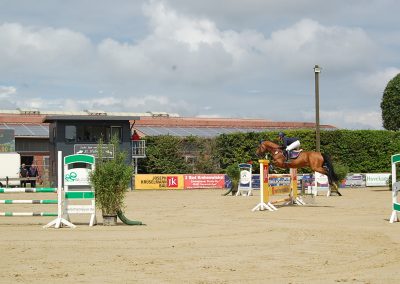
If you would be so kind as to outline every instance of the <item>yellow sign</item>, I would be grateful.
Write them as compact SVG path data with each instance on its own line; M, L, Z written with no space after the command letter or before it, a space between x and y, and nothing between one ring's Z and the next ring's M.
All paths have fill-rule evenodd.
M135 189L184 189L184 180L183 175L179 174L165 174L161 175L143 174L136 174L135 177Z

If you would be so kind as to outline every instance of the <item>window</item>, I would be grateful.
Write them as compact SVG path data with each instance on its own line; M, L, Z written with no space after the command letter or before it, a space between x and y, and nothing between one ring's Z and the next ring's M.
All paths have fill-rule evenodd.
M104 142L105 138L106 128L101 126L81 126L79 127L78 128L78 141L87 142L98 142L99 139L102 138Z
M116 135L118 137L118 141L121 142L122 140L122 127L112 126L111 127L111 138Z
M75 142L76 140L76 135L77 131L76 130L76 126L72 125L67 125L65 128L65 140L68 142Z
M89 142L94 143L98 143L100 137L105 143L109 143L112 136L116 134L120 142L122 141L122 127L116 126L102 126L90 125L92 126L84 125L80 125L76 126L72 125L67 125L65 128L65 142L74 142L87 143Z

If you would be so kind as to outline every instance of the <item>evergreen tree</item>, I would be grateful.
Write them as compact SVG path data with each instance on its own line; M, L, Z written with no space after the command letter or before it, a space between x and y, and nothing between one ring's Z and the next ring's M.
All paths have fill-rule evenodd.
M396 131L400 129L400 72L393 79L389 81L384 91L381 104L382 115L383 127L388 130L392 130Z

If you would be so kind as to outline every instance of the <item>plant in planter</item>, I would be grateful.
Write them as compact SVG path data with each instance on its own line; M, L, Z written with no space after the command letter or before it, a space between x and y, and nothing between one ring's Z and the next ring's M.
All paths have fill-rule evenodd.
M114 145L114 159L104 159L103 151L103 140L99 141L97 150L98 154L95 170L90 175L90 181L95 190L96 200L96 206L102 211L103 217L103 225L115 225L117 221L117 213L120 212L124 205L125 194L131 180L132 171L132 167L126 163L126 153L119 150L119 144L118 139L116 136L111 139L111 144Z
M340 183L342 184L346 177L349 172L349 167L339 162L336 162L334 165L334 170L337 177Z
M229 165L226 169L226 173L230 179L232 183L232 184L231 188L223 195L229 195L227 194L232 193L232 195L235 195L238 189L238 187L240 176L240 170L238 165L237 163Z

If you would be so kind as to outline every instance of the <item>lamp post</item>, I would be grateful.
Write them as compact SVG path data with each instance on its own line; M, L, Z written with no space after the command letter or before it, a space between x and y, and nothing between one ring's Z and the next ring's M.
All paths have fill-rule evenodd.
M319 152L320 152L320 131L319 112L319 73L321 72L321 68L317 65L314 66L315 82L315 102L316 122L316 151Z

